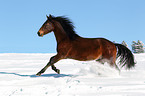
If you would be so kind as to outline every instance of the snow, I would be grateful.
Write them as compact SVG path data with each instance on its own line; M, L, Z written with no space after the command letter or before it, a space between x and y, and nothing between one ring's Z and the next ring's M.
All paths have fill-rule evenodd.
M54 54L42 54L10 53L1 53L0 56L0 96L145 96L145 54L135 54L135 58L137 62L136 67L131 70L128 70L122 69L120 75L119 73L115 68L111 68L107 63L103 65L94 61L87 61L87 62L68 59L66 59L62 60L55 64L55 66L59 69L60 69L61 74L57 74L50 68L48 68L46 72L41 76L40 77L35 75L38 71L39 71L46 65L49 60L51 56L56 55Z

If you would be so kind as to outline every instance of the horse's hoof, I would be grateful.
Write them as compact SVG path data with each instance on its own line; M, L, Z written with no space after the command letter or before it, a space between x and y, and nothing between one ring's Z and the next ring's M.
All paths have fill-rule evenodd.
M41 76L41 73L38 72L36 75L37 76Z
M56 72L58 73L56 74L60 74L60 70L58 68Z

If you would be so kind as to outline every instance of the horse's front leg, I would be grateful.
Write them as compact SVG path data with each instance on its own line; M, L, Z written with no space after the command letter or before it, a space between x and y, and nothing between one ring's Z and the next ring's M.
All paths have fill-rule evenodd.
M48 67L52 66L52 69L59 74L61 72L59 71L61 70L57 69L56 68L53 64L60 60L61 59L59 55L58 55L51 57L51 59L50 60L44 68L35 75L40 76L41 76L41 74L45 72Z
M60 70L58 69L53 65L51 65L52 69L53 70L57 73L60 74Z

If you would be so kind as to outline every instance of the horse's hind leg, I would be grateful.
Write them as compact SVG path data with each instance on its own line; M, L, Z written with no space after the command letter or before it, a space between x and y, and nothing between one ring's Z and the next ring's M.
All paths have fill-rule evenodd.
M110 62L111 66L115 66L115 67L119 72L120 74L120 70L116 63L116 58L112 58Z
M120 70L116 63L115 62L115 67L119 72L120 74Z
M46 69L50 66L52 66L52 68L55 72L59 73L60 72L58 68L57 70L56 68L53 64L60 60L61 59L59 55L58 55L51 57L51 58L47 65L40 71L35 75L38 75L39 76L46 71Z
M105 63L103 59L100 59L96 60L96 61L102 64L104 64Z

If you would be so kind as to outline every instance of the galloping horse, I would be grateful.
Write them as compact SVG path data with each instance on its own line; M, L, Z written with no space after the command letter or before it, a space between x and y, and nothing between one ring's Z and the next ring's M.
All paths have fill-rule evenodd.
M54 71L59 74L60 74L60 70L55 67L54 64L55 63L60 60L63 59L68 59L66 58L78 60L80 61L95 60L101 63L107 62L111 65L109 66L115 66L119 71L119 67L118 67L115 62L118 57L120 58L119 65L122 67L126 66L127 69L129 69L135 66L134 57L130 50L126 47L120 44L117 44L110 41L104 38L85 38L78 36L74 30L74 27L71 21L67 18L63 16L56 17L49 15L49 18L47 15L47 19L46 21L39 30L37 34L42 37L44 35L53 31L56 38L57 44L57 54L51 58L47 65L39 72L35 75L41 76L40 75L45 72L47 68L51 66Z

